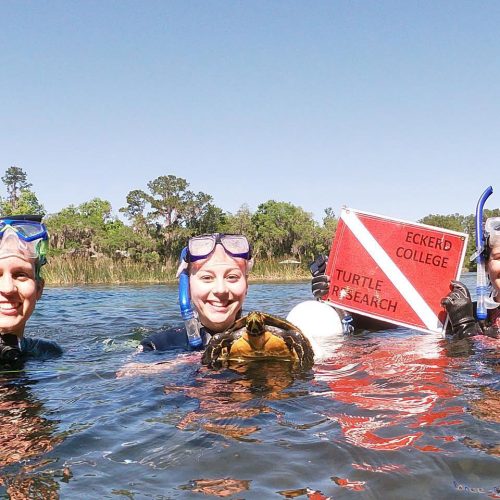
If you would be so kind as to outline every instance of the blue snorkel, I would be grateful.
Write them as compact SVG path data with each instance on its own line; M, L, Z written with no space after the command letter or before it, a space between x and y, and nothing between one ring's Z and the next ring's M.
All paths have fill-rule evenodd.
M483 207L486 200L493 192L492 186L489 186L483 193L479 199L477 204L476 211L475 229L476 251L473 257L475 257L477 264L477 282L476 286L477 306L476 316L478 320L483 320L487 319L486 299L488 295L488 285L485 266L485 257L484 255L485 243L483 231Z
M179 302L181 315L184 321L189 344L193 349L199 349L202 345L202 339L200 333L200 328L198 320L192 308L190 298L188 269L186 268L179 274ZM181 251L181 261L187 261L187 246Z

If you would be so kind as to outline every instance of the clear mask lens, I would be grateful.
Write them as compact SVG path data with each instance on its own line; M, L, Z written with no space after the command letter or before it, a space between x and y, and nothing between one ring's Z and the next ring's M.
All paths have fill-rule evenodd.
M48 240L39 238L31 240L31 236L28 241L22 237L18 231L11 227L6 227L0 233L0 258L11 257L18 257L24 260L30 260L39 258L45 261L45 257L47 253L48 245Z
M226 252L233 256L249 259L250 257L250 246L246 237L242 235L222 234L217 233L212 235L207 235L191 238L188 244L189 253L191 260L196 260L207 257L214 249L217 243L220 243L224 248Z
M495 246L500 244L500 217L496 217L492 218L487 218L485 225L485 234L488 239L489 245L491 247Z
M195 237L190 239L188 245L190 255L194 257L203 257L207 256L212 252L215 247L216 243L216 238L212 236L202 236L200 237Z
M250 249L248 241L245 236L237 235L224 235L221 239L222 244L226 250L234 254L241 254L248 253Z
M48 235L45 226L41 223L34 221L22 221L5 219L0 221L0 235L2 234L10 228L18 235L18 237L26 241L32 241L36 239L47 239Z
M26 260L35 259L38 257L36 249L36 241L26 241L18 237L18 235L12 228L8 228L2 233L2 237L0 240L0 258L3 258L11 256L16 256Z

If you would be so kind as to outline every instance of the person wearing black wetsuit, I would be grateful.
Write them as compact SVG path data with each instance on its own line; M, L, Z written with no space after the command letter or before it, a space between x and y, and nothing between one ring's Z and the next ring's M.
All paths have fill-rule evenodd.
M248 275L253 264L250 244L244 235L214 233L190 238L181 258L181 264L177 274L180 280L180 290L182 286L182 278L186 278L181 307L181 311L185 317L185 328L180 327L154 333L141 341L140 351L162 351L174 349L199 350L204 348L213 334L225 331L241 316L243 304L248 290ZM190 342L187 333L187 328L193 327L193 323L200 342Z
M477 304L471 301L470 293L463 283L456 281L452 281L452 291L443 299L442 303L449 315L453 333L456 338L465 338L480 335L485 335L496 338L500 337L500 217L488 218L485 224L483 253L486 265L486 271L490 282L491 296L486 300L487 308L487 320L475 321Z
M40 275L40 267L46 263L46 255L48 244L48 236L47 231L39 216L29 216L23 215L0 218L0 366L19 364L28 357L46 358L60 355L63 350L54 342L38 339L32 339L24 337L25 326L43 292L44 282Z

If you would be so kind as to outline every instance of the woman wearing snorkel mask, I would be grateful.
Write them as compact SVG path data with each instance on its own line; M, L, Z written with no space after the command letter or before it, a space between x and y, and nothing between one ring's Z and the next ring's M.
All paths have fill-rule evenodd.
M483 319L476 321L478 307L476 302L472 302L470 294L466 286L458 281L452 281L452 291L441 301L449 315L453 336L459 339L479 335L485 335L498 338L500 333L500 217L486 219L484 230L484 244L479 246L480 257L484 258L485 266L485 271L490 283L491 293L484 301L486 309ZM478 273L482 272L478 268Z
M58 345L53 342L28 338L24 337L25 326L43 292L44 282L40 275L40 269L46 262L46 254L48 246L48 236L46 228L41 222L41 217L21 215L0 218L0 367L7 365L15 365L30 356L45 357L60 355L62 351Z
M169 349L183 347L193 350L201 349L208 341L211 335L228 330L241 315L244 300L248 290L248 276L253 264L250 245L246 237L242 235L217 233L190 238L181 255L181 261L177 274L179 278L179 300L186 331L177 329L153 334L141 342L141 347L144 351Z

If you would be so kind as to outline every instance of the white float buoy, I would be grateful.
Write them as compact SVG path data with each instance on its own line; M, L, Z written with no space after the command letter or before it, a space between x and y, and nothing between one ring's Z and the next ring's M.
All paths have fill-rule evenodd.
M320 361L329 357L340 345L343 340L343 331L341 319L335 308L326 302L312 300L308 300L300 303L293 307L287 316L287 320L295 325L307 336L311 343L315 354L316 361Z

